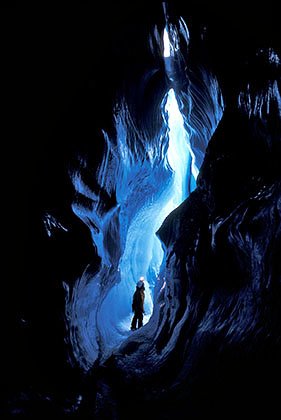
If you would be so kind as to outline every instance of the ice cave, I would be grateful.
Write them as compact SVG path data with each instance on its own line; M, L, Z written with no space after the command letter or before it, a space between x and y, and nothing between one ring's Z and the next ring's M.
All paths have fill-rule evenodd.
M202 163L208 142L222 115L223 103L219 87L215 78L203 71L198 77L202 86L192 83L184 73L185 61L179 49L180 38L187 50L189 42L189 32L185 22L181 18L177 25L167 22L162 30L155 29L154 40L162 53L166 75L168 82L158 110L162 118L162 122L154 138L150 138L135 125L125 98L121 98L119 106L114 116L115 120L116 138L111 138L104 131L105 151L97 176L101 191L106 191L106 195L116 197L116 204L107 210L100 194L93 193L84 183L79 171L72 174L73 185L79 196L87 199L92 203L86 207L78 200L73 205L73 211L90 229L94 245L101 260L100 270L93 276L86 271L76 284L67 304L67 315L70 327L71 341L75 356L83 369L89 369L98 358L105 359L126 339L131 335L130 326L132 315L132 297L139 277L144 276L146 290L144 324L147 324L153 312L155 293L165 286L165 278L160 268L165 261L163 245L157 236L157 232L167 216L184 201L195 188L197 176Z
M27 220L31 227L27 274L10 281L12 292L7 306L16 306L15 316L6 316L11 336L3 341L8 356L1 359L7 370L3 388L7 392L3 413L42 417L69 417L118 420L154 418L164 420L254 418L274 419L280 410L281 228L281 96L280 25L276 6L236 0L235 4L193 0L189 2L150 3L148 8L145 2L104 2L75 8L65 7L61 16L51 11L43 23L47 10L34 20L29 11L19 13L13 24L16 42L22 42L23 63L30 61L31 67L23 84L37 93L35 100L30 94L22 97L33 104L34 114L25 106L35 135L26 158L19 153L22 166L30 172L27 183L14 159L15 151L11 152L11 168L18 171L17 182L22 183L25 197L29 188L29 204L24 206L14 185L11 191L16 200L14 207L7 198L8 209L17 209L10 225L17 226ZM144 326L131 330L133 292L140 277L145 279L145 308ZM16 267L15 250L22 252L17 231L14 237L12 268ZM12 116L19 129L18 139L22 139L22 127ZM25 69L15 61L15 67L20 74ZM31 37L23 35L29 26Z

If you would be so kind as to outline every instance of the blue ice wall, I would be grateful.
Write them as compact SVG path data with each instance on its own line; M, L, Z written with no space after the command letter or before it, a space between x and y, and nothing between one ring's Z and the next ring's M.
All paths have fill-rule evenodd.
M163 251L160 242L155 234L169 213L179 205L196 186L196 180L208 142L222 115L222 105L220 92L214 77L203 71L199 71L197 84L192 84L182 68L185 64L182 58L178 60L179 51L178 40L181 35L188 45L189 35L185 23L181 20L178 28L170 24L166 26L160 43L167 75L171 82L171 86L164 95L161 104L162 124L158 132L153 138L149 138L135 125L125 98L121 102L114 116L115 120L116 136L110 137L104 131L105 149L104 156L97 174L100 190L93 192L83 180L81 172L77 171L72 174L73 184L78 194L83 200L77 200L73 205L73 211L90 229L96 250L101 259L100 269L94 276L87 268L82 276L68 293L66 305L66 313L69 330L69 337L75 358L85 370L89 369L97 358L104 359L130 334L135 334L130 331L132 297L139 277L145 276L145 323L147 323L153 311L153 295L163 258ZM109 208L104 197L115 197L116 204Z

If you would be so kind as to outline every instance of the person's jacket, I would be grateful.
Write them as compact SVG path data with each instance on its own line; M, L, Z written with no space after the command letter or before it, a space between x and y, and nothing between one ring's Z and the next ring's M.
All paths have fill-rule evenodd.
M144 303L145 293L143 288L137 288L133 296L132 310L135 312L145 313L144 312Z

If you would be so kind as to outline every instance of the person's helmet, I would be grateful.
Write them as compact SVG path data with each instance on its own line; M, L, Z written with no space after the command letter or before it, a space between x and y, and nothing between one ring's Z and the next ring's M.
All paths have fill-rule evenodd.
M137 287L140 288L144 287L144 277L140 277L139 281L137 283Z

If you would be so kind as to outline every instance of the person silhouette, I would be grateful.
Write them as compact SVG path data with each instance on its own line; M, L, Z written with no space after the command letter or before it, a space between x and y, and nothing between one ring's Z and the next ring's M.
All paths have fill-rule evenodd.
M140 277L139 281L137 282L136 289L133 296L132 309L134 313L131 324L131 330L134 330L141 328L143 325L144 303L145 295L144 277Z

